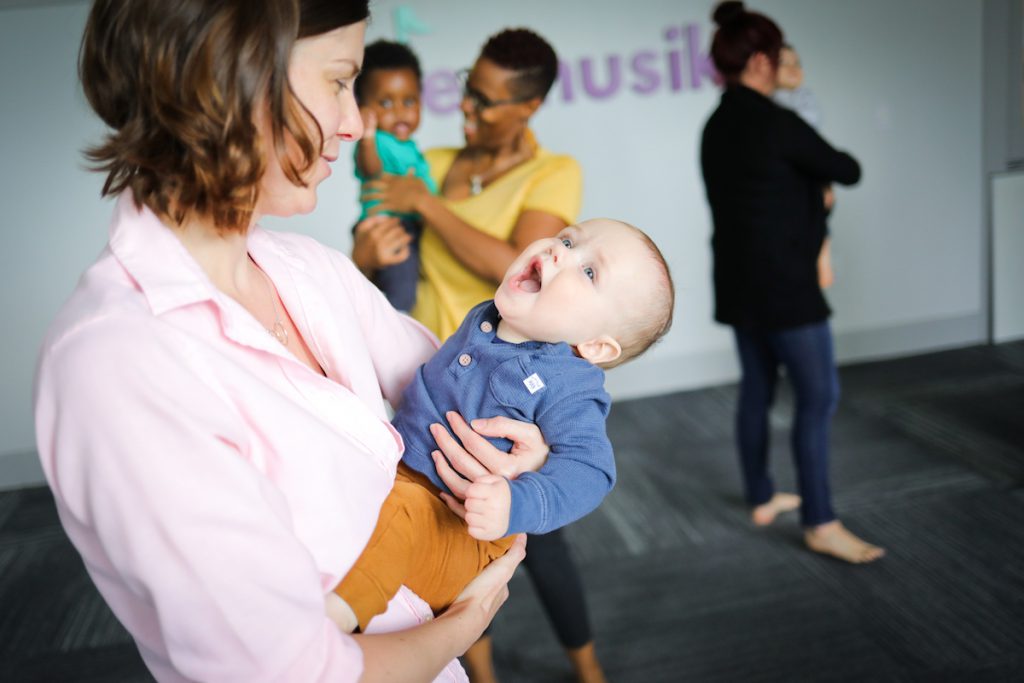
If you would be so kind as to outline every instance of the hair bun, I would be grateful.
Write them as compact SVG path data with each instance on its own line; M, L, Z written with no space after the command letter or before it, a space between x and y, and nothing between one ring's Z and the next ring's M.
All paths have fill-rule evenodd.
M719 26L724 26L741 17L746 11L743 2L738 0L727 0L720 3L715 9L712 16L713 21Z

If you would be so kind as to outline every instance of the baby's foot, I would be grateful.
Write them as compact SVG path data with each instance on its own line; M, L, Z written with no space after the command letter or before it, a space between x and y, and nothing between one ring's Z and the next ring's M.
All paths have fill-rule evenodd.
M353 633L358 626L358 619L351 607L339 596L332 592L325 595L325 610L328 617L345 633Z
M842 525L840 521L836 520L805 531L805 542L810 549L816 552L832 556L845 561L856 564L872 562L882 557L885 553L884 549L866 542L853 534Z
M778 514L798 509L801 503L801 498L797 495L789 493L775 493L769 501L753 508L751 516L754 524L760 526L765 526L769 525L774 521Z

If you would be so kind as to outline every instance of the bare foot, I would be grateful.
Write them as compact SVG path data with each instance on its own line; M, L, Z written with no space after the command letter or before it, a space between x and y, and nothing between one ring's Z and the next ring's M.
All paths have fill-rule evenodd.
M853 534L842 525L840 521L836 520L805 531L805 542L810 549L816 552L832 556L845 561L856 564L872 562L882 557L885 553L884 549L866 542Z
M778 514L798 509L801 503L801 498L797 495L789 493L775 493L769 501L753 508L751 516L754 524L760 526L765 526L770 525L774 521Z
M580 648L566 650L567 655L572 663L576 673L578 683L606 683L606 679L595 652L593 640Z

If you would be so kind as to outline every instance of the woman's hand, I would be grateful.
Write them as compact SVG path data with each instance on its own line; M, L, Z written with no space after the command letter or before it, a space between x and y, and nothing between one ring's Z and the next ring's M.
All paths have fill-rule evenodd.
M831 185L826 185L823 190L823 204L826 212L830 212L833 208L835 203L835 198L834 191Z
M365 183L361 197L361 201L379 200L377 204L370 209L371 215L384 211L388 211L400 213L419 213L420 202L425 198L432 196L430 191L422 180L411 173L405 176L388 174L383 174L378 178L369 182Z
M431 432L441 451L447 460L442 466L451 475L464 477L471 481L487 474L496 474L508 479L514 479L524 472L539 470L546 461L550 449L536 424L522 422L501 416L473 420L471 428L457 412L449 411L446 415L449 424L457 437L458 441L440 424L431 424ZM512 449L507 453L495 448L485 437L498 437L513 441ZM439 467L439 473L444 479L445 473Z
M501 417L474 420L472 429L457 412L449 411L445 416L462 445L440 424L430 425L431 432L441 450L432 452L435 467L442 480L454 495L442 492L441 497L451 510L466 522L470 535L481 540L492 540L503 537L507 533L511 503L511 491L508 481L527 471L537 471L545 463L549 449L536 425ZM514 441L510 452L506 453L495 448L484 436L503 437Z
M526 537L520 533L505 554L491 562L478 576L468 583L450 607L433 620L406 630L388 633L360 634L352 636L363 651L363 673L359 680L368 683L417 680L433 680L449 660L464 653L482 634L508 596L508 582L525 555Z
M509 593L507 585L516 568L526 555L526 534L518 534L506 553L493 561L475 578L469 583L439 619L466 617L479 620L481 634L498 610L507 598Z
M410 255L409 247L412 238L401 225L398 217L377 215L368 217L359 223L355 230L352 257L353 261L363 274L369 277L382 268L405 261Z

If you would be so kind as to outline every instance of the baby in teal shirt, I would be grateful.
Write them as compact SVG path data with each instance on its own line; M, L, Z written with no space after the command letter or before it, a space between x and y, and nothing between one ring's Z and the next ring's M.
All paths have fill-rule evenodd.
M355 93L364 117L365 131L355 150L355 175L362 185L384 173L406 176L410 171L422 180L433 193L437 191L425 159L411 136L419 126L422 76L418 59L408 47L399 43L379 40L366 46L362 69L355 83ZM410 311L414 303L419 273L419 241L422 230L422 219L416 214L398 214L403 227L411 237L409 256L405 261L378 270L372 279L396 309ZM361 220L367 217L369 211L379 200L362 200Z

